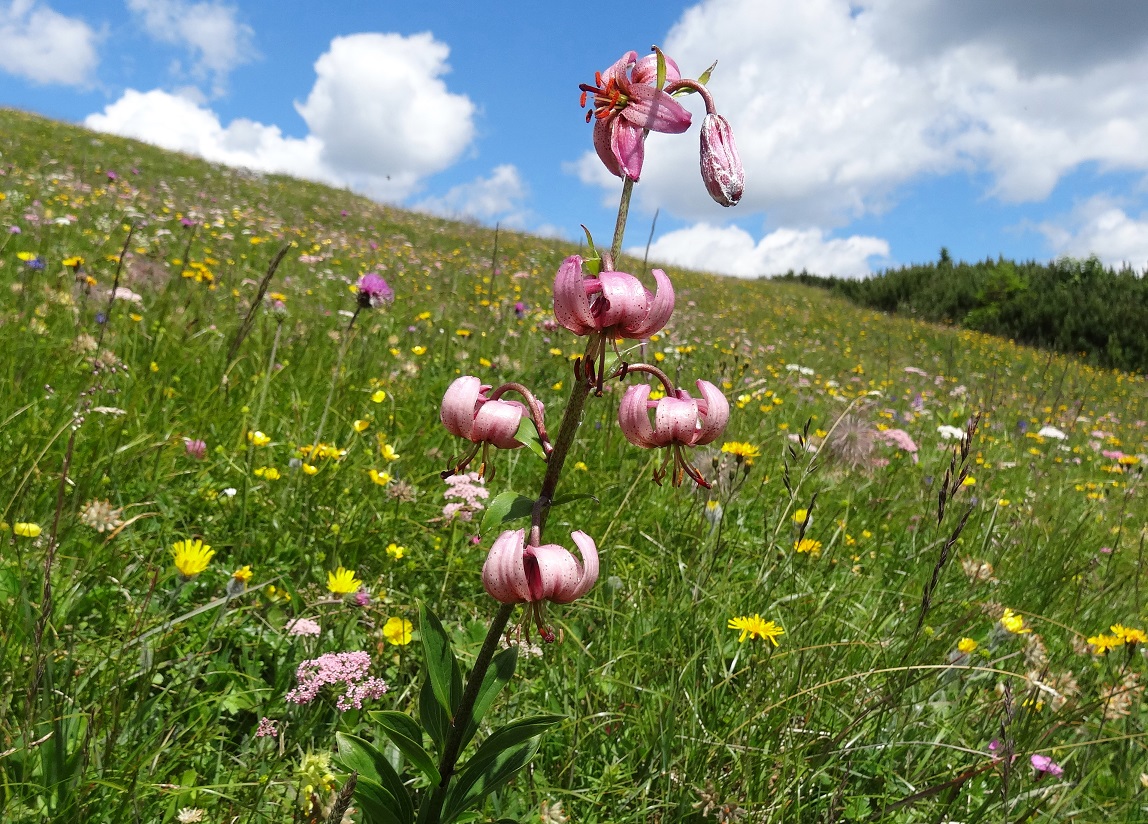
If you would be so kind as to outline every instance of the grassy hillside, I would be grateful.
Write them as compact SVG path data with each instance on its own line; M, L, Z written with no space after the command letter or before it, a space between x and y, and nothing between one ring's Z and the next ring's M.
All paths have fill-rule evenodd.
M485 229L408 213L314 184L236 171L16 112L0 110L0 455L0 816L5 821L174 821L203 810L203 821L317 821L346 776L327 761L338 732L374 736L368 709L420 710L419 602L434 608L468 667L497 605L483 590L479 570L499 529L447 516L443 469L465 446L438 423L445 388L462 373L534 388L555 429L584 343L553 322L553 277L570 244ZM714 484L711 492L650 482L661 455L629 445L616 426L621 384L590 400L559 492L586 495L552 511L547 539L569 546L571 529L594 536L603 560L598 584L580 601L548 612L562 640L549 646L523 634L518 672L490 713L489 724L549 711L567 719L544 737L531 768L493 796L476 820L611 822L668 821L1144 821L1143 553L1148 517L1142 486L1148 450L1148 383L1003 341L860 310L822 291L793 284L735 281L670 268L678 305L667 329L625 356L655 362L680 386L705 378L722 387L733 409L725 436L693 458ZM388 693L342 713L332 693L304 706L287 701L300 663L323 653L365 650ZM545 464L526 449L493 452L489 493L536 490ZM349 289L364 272L380 273L395 291L393 306L364 311L346 332L357 298ZM184 576L173 564L173 544L200 539L215 551L203 571ZM754 614L783 628L777 646L728 626ZM366 585L359 596L331 592L328 575L343 566ZM314 620L319 634L292 634L296 619ZM284 258L259 295L273 257Z

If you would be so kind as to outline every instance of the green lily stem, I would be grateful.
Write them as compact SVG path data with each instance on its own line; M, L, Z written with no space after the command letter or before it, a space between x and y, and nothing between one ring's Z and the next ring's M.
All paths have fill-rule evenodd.
M419 810L418 824L438 824L449 783L454 774L464 731L471 721L475 701L508 622L517 604L502 604L492 621L463 691L458 707L447 733L442 755L438 766L441 780L426 803Z
M458 759L463 733L471 720L475 701L506 626L516 604L502 604L492 621L481 649L465 685L457 711L448 730L439 764L440 781L419 811L418 824L438 824L449 786ZM542 530L568 453L575 439L586 401L593 387L592 381L576 377L548 462L539 496L533 509L530 545L540 545ZM617 260L621 250L634 181L627 178L624 183L611 250L612 260Z

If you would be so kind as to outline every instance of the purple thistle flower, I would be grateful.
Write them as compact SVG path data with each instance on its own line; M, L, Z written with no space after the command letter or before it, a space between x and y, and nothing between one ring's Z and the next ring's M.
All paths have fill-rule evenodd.
M363 308L374 308L394 301L394 291L380 275L373 273L368 273L360 278L357 285L359 306Z

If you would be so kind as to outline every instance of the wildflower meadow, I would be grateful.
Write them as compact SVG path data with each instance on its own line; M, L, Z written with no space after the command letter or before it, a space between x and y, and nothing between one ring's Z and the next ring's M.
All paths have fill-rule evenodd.
M629 193L661 140L701 140L699 181L718 209L736 206L743 187L732 128L704 85L664 55L629 53L582 87L584 126L572 94L571 128L584 128L622 196L616 226L588 226L582 242L547 240L397 210L318 184L231 169L10 110L0 113L0 445L0 818L6 821L163 822L948 822L1148 820L1145 693L1148 593L1140 593L1148 515L1141 484L1148 455L1148 382L989 336L879 314L800 283L724 279L642 260L624 240ZM708 114L695 124L676 99L701 94Z

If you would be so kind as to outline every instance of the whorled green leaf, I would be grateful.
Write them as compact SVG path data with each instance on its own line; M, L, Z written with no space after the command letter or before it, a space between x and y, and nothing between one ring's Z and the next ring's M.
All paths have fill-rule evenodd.
M546 454L533 422L528 416L523 416L515 436L518 441L522 443L534 453L544 460L546 459Z
M499 652L494 656L481 684L473 706L470 718L464 720L463 733L459 751L472 739L478 728L479 724L504 686L512 679L516 666L519 647L513 646Z
M415 768L419 770L433 784L438 784L441 780L441 776L433 758L422 745L422 728L407 714L395 711L375 711L368 714L372 721L378 725Z
M698 84L704 85L708 83L713 71L716 67L718 61L716 60L697 78Z
M422 639L426 669L435 697L449 717L453 717L461 697L461 680L456 659L448 637L439 619L424 603L420 603L420 631Z
M475 754L458 773L447 795L443 809L442 822L452 822L462 811L476 804L501 786L530 761L538 747L541 734L564 718L557 715L541 715L520 719L497 730L483 742Z
M401 778L386 757L367 741L345 733L336 733L337 753L334 761L342 770L359 772L359 781L354 794L355 801L359 801L361 794L373 806L385 811L378 820L388 824L410 824L414 818L413 804Z
M534 500L508 489L494 497L488 504L483 519L480 532L486 533L509 521L530 516L534 505Z
M419 715L422 726L427 732L440 751L443 747L450 722L450 718L435 696L429 677L425 677L419 697Z
M393 797L384 789L380 783L370 778L359 775L353 796L354 802L361 810L363 824L407 824L409 819L400 818L393 808L394 802Z
M667 70L665 57L662 51L655 47L657 75L656 78L656 88L660 91L665 87Z

